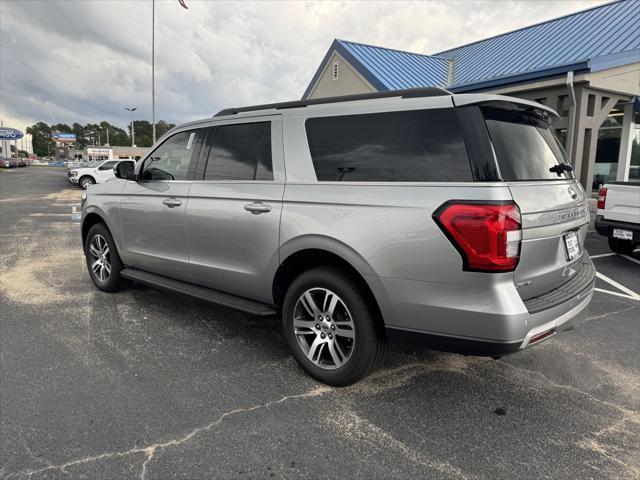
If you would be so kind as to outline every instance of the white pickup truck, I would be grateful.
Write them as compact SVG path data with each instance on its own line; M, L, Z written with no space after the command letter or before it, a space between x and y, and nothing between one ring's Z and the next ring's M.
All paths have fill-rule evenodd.
M81 188L86 190L90 186L97 183L102 183L110 179L115 178L114 171L115 166L122 161L131 162L135 168L135 160L107 160L101 162L91 163L85 166L79 166L70 168L67 174L69 181L74 184L78 184Z
M595 227L598 233L608 238L609 246L614 252L629 255L640 243L640 182L613 182L604 185L599 191Z

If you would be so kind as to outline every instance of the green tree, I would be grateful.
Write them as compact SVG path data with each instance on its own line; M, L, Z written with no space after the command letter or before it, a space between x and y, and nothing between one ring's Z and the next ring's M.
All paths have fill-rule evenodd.
M32 135L34 152L39 156L47 156L53 153L55 145L51 138L52 133L56 132L65 133L74 133L76 137L76 149L83 149L94 144L98 145L98 143L107 144L107 129L109 133L109 145L114 146L131 146L130 125L126 130L112 125L105 121L98 123L88 123L84 126L76 122L72 126L62 123L47 125L44 121L27 128L26 133ZM140 147L150 147L152 143L152 130L151 123L145 120L135 120L134 124L136 145ZM176 125L160 119L156 124L156 135L158 139Z
M135 144L140 147L147 147L151 146L152 131L151 127L151 123L145 120L134 120L133 125L135 136L134 135Z
M135 138L135 144L139 147L150 147L152 144L152 124L145 120L134 120ZM169 123L163 120L156 123L156 137L159 138L171 129L175 127L175 124Z
M72 127L72 131L76 136L76 148L80 149L84 149L87 145L87 141L85 137L85 131L84 127L80 124L76 122Z
M109 131L109 144L112 146L126 146L131 144L130 140L126 132L122 129L114 126L105 121L100 123L100 129L102 133L102 137L103 143L106 143L106 132Z
M51 138L51 129L45 122L38 122L38 123L26 128L26 133L32 135L32 142L34 153L39 156L49 156L53 151L55 144Z
M72 127L68 126L70 125L58 123L60 124L51 125L51 132L68 133L73 133Z
M93 124L89 123L84 126L84 137L86 144L90 146L94 145L98 145L100 141L102 141L103 134L101 134L100 129L100 124Z
M156 123L156 130L157 138L159 138L171 129L175 127L175 124L169 123L163 120L160 120L160 121Z

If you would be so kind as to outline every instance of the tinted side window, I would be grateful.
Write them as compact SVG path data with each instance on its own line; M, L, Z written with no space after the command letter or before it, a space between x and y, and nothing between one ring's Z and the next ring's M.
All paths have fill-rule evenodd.
M271 141L270 122L240 124L221 126L217 128L209 154L205 175L205 180L273 180L271 149Z
M187 180L192 178L189 174L192 157L194 150L194 146L198 144L197 138L202 135L203 130L194 130L177 133L166 140L149 156L145 162L142 175L142 180Z
M318 181L440 182L453 181L472 181L471 167L455 110L451 108L315 118L310 118L305 122L310 151Z
M483 107L482 110L495 151L502 178L506 181L531 180L558 180L572 177L572 173L565 173L560 176L548 169L560 163L567 163L563 149L547 122L532 115L517 111Z
M99 168L99 170L108 170L113 168L117 162L118 161L110 161L102 164Z

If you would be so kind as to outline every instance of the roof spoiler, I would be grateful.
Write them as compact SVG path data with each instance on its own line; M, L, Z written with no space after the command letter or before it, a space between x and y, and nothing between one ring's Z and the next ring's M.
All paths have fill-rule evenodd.
M400 90L378 92L321 98L284 102L236 108L230 108L224 109L215 114L214 117L237 114L247 112L274 109L279 110L283 109L298 108L314 105L355 101L364 100L398 97L403 98L416 98L453 95L450 91L439 87L428 87L424 88L416 88Z
M487 94L457 94L453 96L454 105L457 107L475 105L479 105L492 106L497 108L527 110L538 110L546 113L553 118L559 118L560 116L555 110L541 103L510 96Z

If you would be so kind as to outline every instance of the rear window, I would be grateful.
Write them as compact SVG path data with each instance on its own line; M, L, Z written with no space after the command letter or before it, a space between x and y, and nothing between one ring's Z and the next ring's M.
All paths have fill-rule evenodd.
M497 159L502 179L506 181L549 180L561 180L572 177L571 172L564 173L560 176L549 169L561 163L567 163L563 148L546 121L533 115L519 111L483 107L482 110Z
M318 181L393 182L447 182L472 181L472 175L468 156L455 111L451 108L313 118L306 120L306 129L310 152Z

